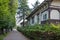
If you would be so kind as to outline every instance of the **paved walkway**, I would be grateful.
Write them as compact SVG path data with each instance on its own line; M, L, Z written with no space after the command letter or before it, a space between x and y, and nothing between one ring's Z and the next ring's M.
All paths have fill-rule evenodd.
M15 30L11 31L13 32L9 32L11 33L5 38L3 39L6 40L28 40L24 35L19 32Z

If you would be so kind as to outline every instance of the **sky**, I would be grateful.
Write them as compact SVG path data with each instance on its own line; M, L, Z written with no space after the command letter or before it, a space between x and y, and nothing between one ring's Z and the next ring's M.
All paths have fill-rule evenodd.
M32 6L32 4L34 4L37 0L28 0L28 4L30 8L34 8ZM41 4L44 0L38 0Z

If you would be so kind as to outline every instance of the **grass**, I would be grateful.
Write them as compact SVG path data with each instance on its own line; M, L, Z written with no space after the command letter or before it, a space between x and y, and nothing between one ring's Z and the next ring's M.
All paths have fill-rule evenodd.
M0 35L0 40L2 40L6 37L8 33L7 33Z

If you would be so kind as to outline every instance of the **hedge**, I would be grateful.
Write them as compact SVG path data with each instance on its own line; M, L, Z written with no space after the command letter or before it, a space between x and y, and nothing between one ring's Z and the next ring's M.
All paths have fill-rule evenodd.
M32 40L60 40L60 25L48 24L44 24L46 25L40 25L28 26L30 25L23 27L18 27L17 29L18 31L23 33L24 35Z

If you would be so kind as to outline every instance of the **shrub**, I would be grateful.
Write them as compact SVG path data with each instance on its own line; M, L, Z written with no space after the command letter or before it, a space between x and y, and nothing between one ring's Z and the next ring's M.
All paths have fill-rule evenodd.
M22 27L18 27L17 30L21 32L26 36L30 38L32 40L60 40L60 26L58 24L57 26L53 24L48 25L50 24L47 24L43 25L38 25L30 26Z

